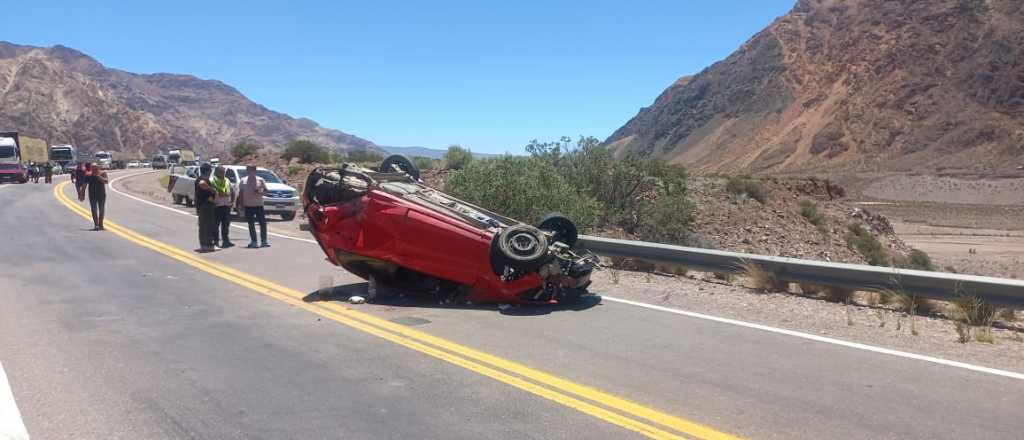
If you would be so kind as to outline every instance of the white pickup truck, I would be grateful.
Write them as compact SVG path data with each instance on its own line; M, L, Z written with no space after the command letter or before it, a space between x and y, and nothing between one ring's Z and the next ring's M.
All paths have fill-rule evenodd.
M300 206L300 200L296 190L271 171L264 168L257 168L257 176L265 181L267 191L264 195L264 209L267 214L278 214L286 221L293 220ZM193 206L195 198L195 180L198 176L198 166L179 166L170 167L169 191L175 204L184 204L188 206ZM240 180L245 178L247 173L245 166L227 165L225 169L225 175L233 185L237 185Z

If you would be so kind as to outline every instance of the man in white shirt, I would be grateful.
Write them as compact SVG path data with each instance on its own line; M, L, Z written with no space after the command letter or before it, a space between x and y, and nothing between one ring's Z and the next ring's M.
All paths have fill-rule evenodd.
M247 222L251 241L247 248L270 247L267 238L266 221L263 198L266 191L265 181L257 175L257 167L249 164L246 168L246 175L239 183L237 203L238 211L243 211ZM261 245L257 245L255 226L256 221L259 221Z

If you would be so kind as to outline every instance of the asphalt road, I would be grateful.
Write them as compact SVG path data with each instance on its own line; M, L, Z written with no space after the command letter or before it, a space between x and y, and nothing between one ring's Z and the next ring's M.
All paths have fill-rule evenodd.
M1019 439L1024 431L1024 381L610 302L570 310L551 308L500 310L494 307L443 307L424 302L347 306L340 299L346 293L365 291L365 283L327 264L316 244L272 238L273 248L256 250L236 248L198 256L191 251L197 247L195 219L110 193L107 218L117 225L104 232L87 231L92 224L58 201L50 185L0 186L4 256L0 265L0 359L30 436L37 439L64 438L561 438L726 437L726 433L745 438L819 438ZM333 276L336 296L324 299L315 294L323 276Z

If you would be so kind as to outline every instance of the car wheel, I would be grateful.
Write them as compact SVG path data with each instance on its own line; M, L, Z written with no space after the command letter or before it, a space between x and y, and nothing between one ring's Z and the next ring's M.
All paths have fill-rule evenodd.
M393 154L384 159L379 168L379 171L383 173L391 173L396 171L395 168L402 172L404 172L415 180L420 180L420 171L412 161L406 156L398 154Z
M293 212L285 212L287 213L282 213L281 216L284 221L290 221L294 219L297 213Z
M172 203L176 205L181 204L181 197L178 195L172 195Z
M561 213L553 212L544 216L538 224L536 228L553 233L552 240L558 242L562 242L570 247L574 247L578 240L578 230L574 223L567 217Z
M500 272L505 265L521 271L528 271L536 269L546 261L548 249L548 245L546 235L532 226L519 224L506 228L496 235L492 244L492 264L496 273Z
M186 196L185 199L185 206L188 207L192 207L194 204L193 200L189 197Z

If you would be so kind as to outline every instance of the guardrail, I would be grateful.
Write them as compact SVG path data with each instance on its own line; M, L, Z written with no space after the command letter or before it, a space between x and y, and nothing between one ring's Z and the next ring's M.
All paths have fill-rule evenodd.
M775 274L780 279L792 282L803 282L861 290L901 290L910 294L933 299L951 300L959 293L974 295L992 304L999 305L1019 306L1024 304L1024 281L1011 279L840 263L750 254L581 235L578 245L602 256L631 258L657 263L683 266L697 270L732 273L741 272L743 263L753 263Z

